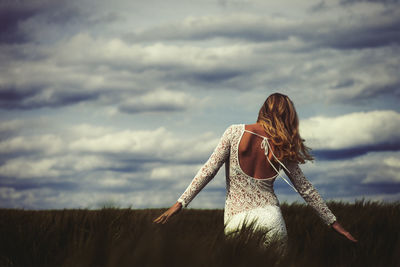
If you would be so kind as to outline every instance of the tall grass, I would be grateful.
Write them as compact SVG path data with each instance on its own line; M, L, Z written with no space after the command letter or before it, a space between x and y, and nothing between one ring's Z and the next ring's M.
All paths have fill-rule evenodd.
M386 266L400 266L398 257L400 251L399 232L398 228L400 221L400 202L387 204L361 201L352 204L337 202L328 202L329 206L343 226L360 241L354 245L323 224L311 208L303 204L281 204L288 231L288 247L284 257L273 245L265 250L259 246L260 233L244 229L237 238L226 238L224 234L223 217L223 210L202 210L186 209L163 225L153 224L152 220L162 213L165 209L150 209L140 210L109 208L97 210L57 210L37 211L0 209L0 266Z

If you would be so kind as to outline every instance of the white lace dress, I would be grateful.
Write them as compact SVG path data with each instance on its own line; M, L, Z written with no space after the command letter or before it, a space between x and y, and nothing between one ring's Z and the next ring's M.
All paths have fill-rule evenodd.
M226 171L226 198L224 214L225 233L228 234L236 231L241 228L245 219L251 221L255 220L255 224L256 228L266 231L266 243L274 236L282 240L286 240L287 236L286 226L281 213L278 200L274 192L273 184L279 173L274 177L266 179L256 179L244 173L239 164L238 151L240 141L245 131L250 132L245 129L244 123L239 125L232 125L226 129L217 146L211 156L194 177L192 181L178 200L185 208L193 199L217 173L221 166L225 163ZM291 162L282 163L278 161L293 184L295 189L303 198L318 214L325 223L329 225L333 223L336 219L319 194L309 181L306 178L297 163ZM261 144L261 149L264 149L267 156L269 145L267 137L260 136L263 140Z

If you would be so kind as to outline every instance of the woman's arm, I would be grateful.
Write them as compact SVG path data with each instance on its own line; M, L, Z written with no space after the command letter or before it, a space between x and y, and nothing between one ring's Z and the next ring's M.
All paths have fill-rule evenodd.
M358 240L357 240L347 231L336 221L332 224L332 228L340 234L341 234L351 241L354 242L358 242Z
M330 225L336 221L336 218L330 210L320 195L314 187L306 178L297 162L287 161L285 165L290 172L284 169L285 172L303 199L317 212L320 217L325 223L325 224Z
M168 220L171 217L179 212L182 208L182 204L178 202L177 202L172 206L168 209L168 210L158 217L157 218L153 220L153 222L158 223L160 223L165 224Z
M229 158L230 148L230 140L232 129L232 125L226 129L213 153L207 161L197 173L189 185L184 192L179 198L178 201L165 212L153 221L157 223L166 223L169 218L179 212L182 208L186 207L194 198L215 176L218 171L225 161Z
M356 242L358 241L338 223L335 216L328 207L320 195L311 183L307 180L302 171L298 163L290 161L285 164L289 171L284 169L285 173L289 178L302 197L318 214L322 220L340 234L341 234L351 241Z
M213 153L207 161L197 173L192 181L178 200L182 205L184 207L186 207L202 189L214 178L218 171L225 161L229 158L230 148L230 138L232 130L232 126L226 129Z

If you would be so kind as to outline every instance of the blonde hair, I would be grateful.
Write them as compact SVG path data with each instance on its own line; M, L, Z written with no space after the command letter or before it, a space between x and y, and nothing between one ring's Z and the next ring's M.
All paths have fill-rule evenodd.
M257 123L262 125L274 148L274 153L279 160L287 159L301 163L305 163L306 160L313 160L314 158L310 153L311 149L304 144L305 140L300 137L299 130L299 121L297 113L293 103L288 96L278 93L274 93L269 96L264 103L259 112Z

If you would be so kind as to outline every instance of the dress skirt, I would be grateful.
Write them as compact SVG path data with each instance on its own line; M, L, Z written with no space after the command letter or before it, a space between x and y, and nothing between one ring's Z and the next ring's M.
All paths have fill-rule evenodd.
M287 243L287 232L286 227L281 211L280 207L275 205L268 205L270 206L261 207L241 212L231 217L225 224L224 231L226 236L231 236L239 233L243 226L251 224L254 231L261 231L265 233L265 236L263 245L267 247L272 241L277 241L280 247L286 247Z

